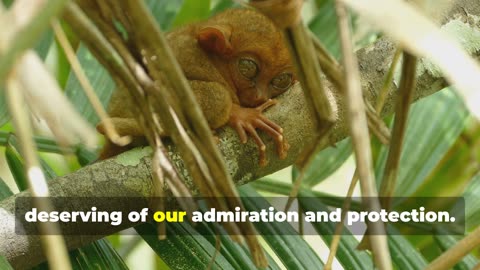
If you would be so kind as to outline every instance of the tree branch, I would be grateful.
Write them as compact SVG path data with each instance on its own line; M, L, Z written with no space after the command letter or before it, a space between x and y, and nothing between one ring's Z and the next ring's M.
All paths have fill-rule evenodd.
M273 142L266 136L262 137L267 144L269 163L266 167L258 167L256 144L250 142L245 145L240 143L234 131L226 127L217 133L220 139L219 148L225 159L229 172L237 185L241 185L284 168L294 163L303 148L315 139L316 125L313 115L309 112L301 88L297 85L278 99L280 103L266 112L267 117L280 124L284 129L284 134L291 146L288 157L284 160L278 159ZM153 189L150 166L150 148L142 148L127 152L115 158L93 164L68 175L53 180L50 184L50 192L52 196L73 197L113 197L151 197ZM22 269L34 266L44 260L38 236L16 235L15 230L15 198L19 196L28 196L28 192L22 192L0 202L0 253L6 257L15 269ZM381 39L371 46L361 50L357 54L360 68L362 87L368 100L374 105L377 95L377 90L382 88L383 81L393 57L395 49L394 45L386 39ZM443 24L454 20L465 23L467 28L475 29L473 16L480 16L480 3L474 0L462 0L456 2L451 12L444 16ZM425 66L425 62L419 62L424 71L418 73L417 84L414 94L414 100L433 94L446 86L445 80L429 71ZM324 86L336 96L339 106L339 118L329 139L332 145L348 136L348 129L346 125L343 98L333 87L331 83L326 82ZM68 248L73 249L113 233L98 223L98 236L65 236ZM393 112L397 88L392 84L382 115L387 115ZM180 173L185 174L183 163L172 145L168 144L169 151L174 164L178 166ZM78 225L70 224L62 228L67 230L82 230ZM193 191L197 190L187 175L187 184ZM480 49L472 49L471 54L480 58ZM131 224L125 223L118 227L119 230L132 226Z

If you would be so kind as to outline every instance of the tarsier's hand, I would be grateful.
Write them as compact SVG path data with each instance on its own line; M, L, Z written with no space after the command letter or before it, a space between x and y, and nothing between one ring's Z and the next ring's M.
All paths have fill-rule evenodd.
M229 121L229 125L235 129L239 136L242 143L246 143L248 138L247 134L253 138L259 149L259 160L260 166L264 166L267 164L266 153L266 147L262 140L257 133L256 129L261 129L274 139L277 146L277 151L280 158L282 159L286 158L289 145L283 136L283 129L278 125L263 115L262 112L271 106L275 105L278 101L270 99L261 105L255 108L245 108L233 103L231 115Z

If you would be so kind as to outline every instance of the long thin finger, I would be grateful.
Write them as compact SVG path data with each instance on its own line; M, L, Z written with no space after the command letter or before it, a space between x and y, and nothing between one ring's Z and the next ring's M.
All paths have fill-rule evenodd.
M277 148L279 157L281 159L285 159L287 157L288 151L290 147L290 146L286 139L284 138L282 142L282 147Z
M269 136L273 138L277 144L282 143L283 139L283 135L279 132L270 126L268 125L263 121L259 119L256 119L254 123L255 123L255 127L260 129L266 132Z
M261 120L268 125L274 129L278 132L282 134L283 132L283 128L282 128L277 124L263 115L260 115L260 120Z
M259 111L262 112L266 109L278 103L278 101L274 99L270 99L268 100L264 103L257 107L255 108Z
M253 138L259 149L259 163L262 167L266 165L267 164L266 153L266 147L253 126L249 125L247 127L246 125L246 130L252 138Z
M235 122L234 128L236 131L239 137L241 142L244 144L247 142L248 138L246 133L240 122L236 123Z
M256 123L258 125L257 127L263 130L273 138L276 145L277 152L278 156L282 159L286 158L289 145L288 144L284 139L283 135L279 133L265 123L260 120L257 120Z

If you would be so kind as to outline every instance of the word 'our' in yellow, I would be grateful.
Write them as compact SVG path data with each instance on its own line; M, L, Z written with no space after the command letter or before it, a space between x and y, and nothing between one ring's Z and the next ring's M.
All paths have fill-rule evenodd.
M168 222L183 222L186 215L186 211L168 211L164 212L162 211L158 211L154 213L153 217L156 222L164 222L165 220Z

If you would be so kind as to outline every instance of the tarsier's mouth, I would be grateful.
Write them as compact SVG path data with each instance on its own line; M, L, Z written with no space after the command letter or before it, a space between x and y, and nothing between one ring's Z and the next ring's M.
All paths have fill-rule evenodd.
M241 105L245 107L254 108L259 106L266 102L269 99L257 99L255 100L241 101Z

